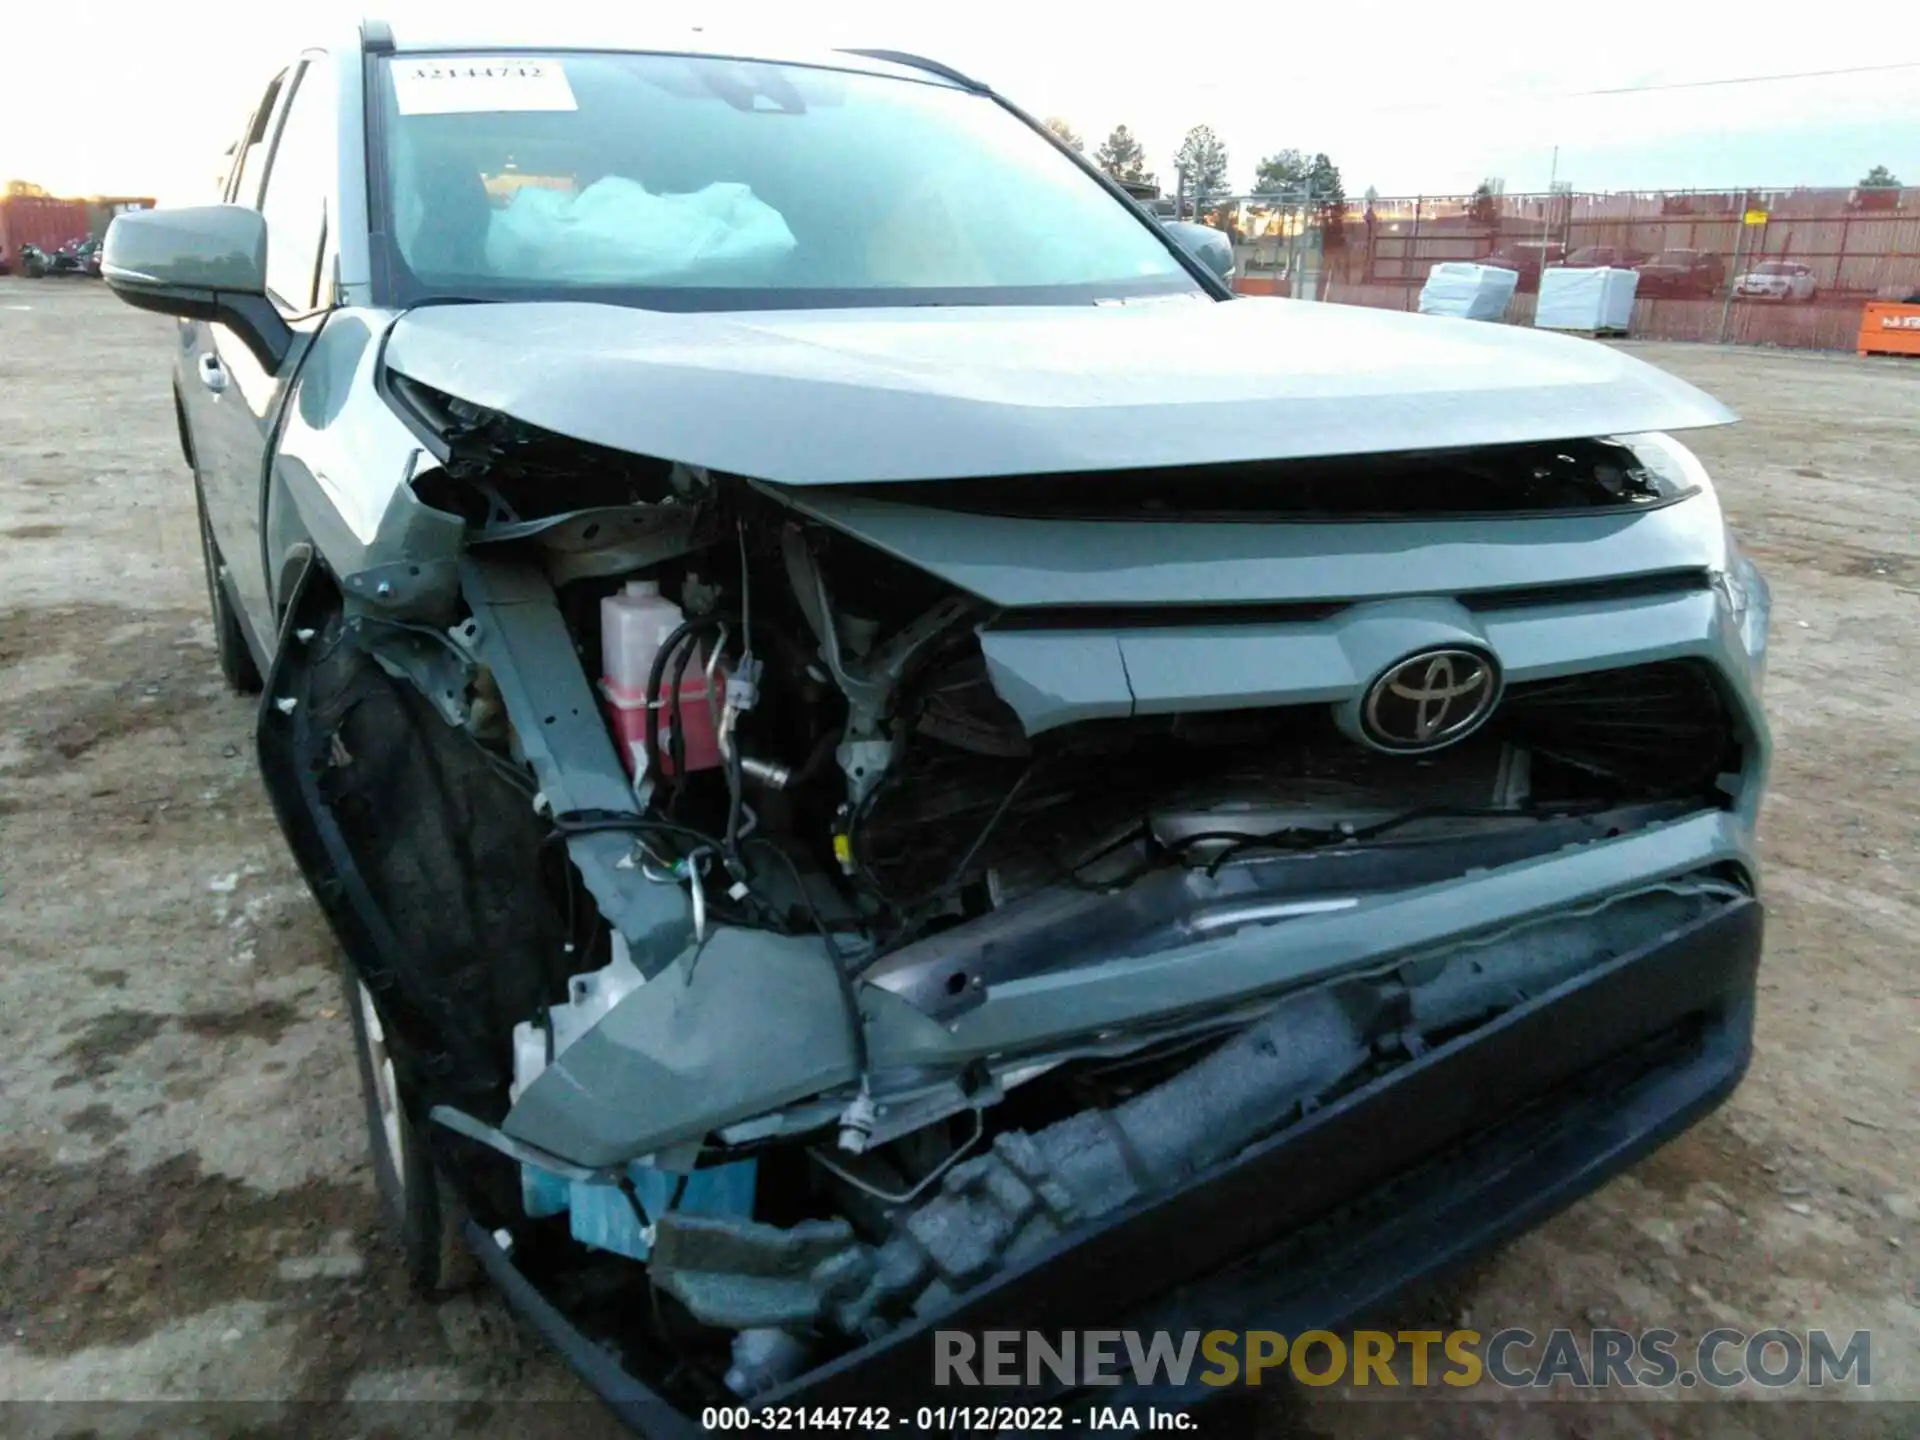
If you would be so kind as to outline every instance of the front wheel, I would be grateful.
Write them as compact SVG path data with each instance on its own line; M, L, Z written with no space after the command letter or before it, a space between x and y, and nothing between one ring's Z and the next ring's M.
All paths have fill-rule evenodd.
M366 1106L371 1157L384 1220L401 1249L408 1286L424 1298L437 1298L471 1286L478 1278L478 1266L464 1240L466 1210L440 1176L431 1159L416 1109L401 1079L373 993L348 967L345 984Z

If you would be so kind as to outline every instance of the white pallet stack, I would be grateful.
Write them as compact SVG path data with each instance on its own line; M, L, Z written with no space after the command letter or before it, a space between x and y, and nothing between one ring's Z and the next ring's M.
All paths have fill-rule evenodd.
M1419 310L1422 314L1495 321L1503 318L1517 282L1518 274L1508 269L1463 262L1440 262L1432 266L1419 298Z
M1629 329L1638 276L1636 272L1628 269L1550 267L1543 272L1534 321L1536 328L1571 331L1591 334L1626 333Z

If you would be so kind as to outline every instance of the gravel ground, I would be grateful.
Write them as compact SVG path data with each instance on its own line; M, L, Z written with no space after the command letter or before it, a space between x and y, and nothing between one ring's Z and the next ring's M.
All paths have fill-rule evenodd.
M573 1380L485 1294L430 1307L408 1299L378 1226L350 1041L329 939L273 824L250 758L250 705L224 692L215 669L190 494L165 397L171 322L121 307L97 284L0 279L0 1010L21 1022L1 1054L0 1400L248 1402L231 1410L10 1406L0 1428L20 1433L275 1429L332 1412L292 1401L438 1401L384 1414L407 1433L612 1433L597 1408L518 1406L580 1397ZM1770 927L1755 1066L1731 1103L1688 1135L1444 1290L1410 1301L1401 1325L1672 1327L1684 1341L1718 1325L1873 1331L1873 1403L1850 1388L1793 1394L1822 1404L1638 1403L1552 1405L1469 1391L1419 1403L1370 1404L1380 1391L1293 1390L1207 1424L1214 1433L1508 1437L1920 1433L1919 989L1912 938L1920 928L1920 729L1912 657L1920 648L1920 366L1800 353L1644 345L1634 351L1712 390L1748 419L1695 441L1776 589L1769 702L1780 750L1764 824Z

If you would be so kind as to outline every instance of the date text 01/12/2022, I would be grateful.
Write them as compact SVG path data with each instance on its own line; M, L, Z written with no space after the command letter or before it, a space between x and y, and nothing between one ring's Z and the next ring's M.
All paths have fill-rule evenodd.
M831 1406L707 1407L700 1416L702 1431L782 1431L807 1434L833 1429L855 1433L952 1433L958 1431L979 1431L983 1433L1093 1431L1189 1431L1197 1428L1196 1417L1187 1410L1126 1406L1101 1406L1073 1412L1062 1406L945 1405L921 1406L912 1411L884 1406Z

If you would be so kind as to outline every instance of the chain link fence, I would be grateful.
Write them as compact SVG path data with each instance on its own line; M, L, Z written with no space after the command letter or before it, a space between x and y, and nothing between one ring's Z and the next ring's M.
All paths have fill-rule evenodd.
M1216 202L1208 219L1235 235L1239 288L1247 293L1309 296L1338 303L1413 310L1431 267L1440 262L1492 263L1517 271L1520 280L1506 317L1510 323L1530 324L1543 268L1608 265L1639 273L1630 333L1649 338L1852 350L1867 301L1920 298L1920 188L1760 189L1374 197L1337 204L1292 204L1255 196Z

